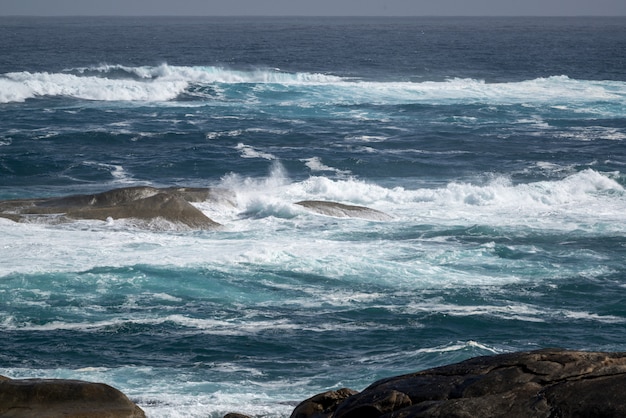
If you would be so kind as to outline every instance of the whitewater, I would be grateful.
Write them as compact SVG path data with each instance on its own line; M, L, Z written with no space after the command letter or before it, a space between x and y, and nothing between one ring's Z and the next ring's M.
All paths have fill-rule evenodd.
M593 102L623 101L626 93L625 82L573 80L566 76L554 76L516 82L487 84L483 80L467 79L452 79L441 82L380 82L357 80L315 73L284 73L279 70L263 69L248 71L240 71L217 67L182 67L163 64L156 67L99 66L91 68L69 69L59 73L36 73L24 72L3 74L0 83L1 90L0 103L22 102L27 99L42 96L58 96L101 101L170 101L184 95L220 101L224 96L224 86L254 84L257 94L268 93L307 93L307 97L296 97L291 104L297 106L319 105L329 100L329 89L333 92L335 104L356 104L373 103L379 105L390 104L431 103L437 104L456 103L485 103L508 104L538 103L545 104L566 101L571 105Z
M401 18L23 18L1 18L0 73L0 200L31 199L95 193L127 186L208 187L225 191L225 199L192 204L222 227L202 231L157 218L147 224L130 219L60 221L55 214L18 223L0 216L0 376L80 379L107 383L123 391L151 417L220 417L229 412L268 417L287 417L299 401L323 391L345 387L361 390L377 379L459 361L474 356L548 347L625 352L626 252L626 73L622 64L626 47L625 20L616 18ZM322 201L370 208L369 216L340 211L319 213L297 202Z

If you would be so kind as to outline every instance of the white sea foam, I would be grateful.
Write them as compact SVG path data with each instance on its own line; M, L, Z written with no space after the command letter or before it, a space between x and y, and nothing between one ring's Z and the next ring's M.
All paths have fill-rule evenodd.
M239 71L217 67L191 67L171 66L164 64L156 67L131 67L116 65L107 65L85 68L58 73L38 72L17 72L0 75L0 103L19 102L39 96L66 96L90 100L115 101L166 101L174 99L191 84L234 83L322 84L339 81L340 77L310 73L286 73L274 70ZM119 77L115 72L127 73L128 77Z
M616 174L585 170L557 180L515 185L507 178L497 178L482 184L451 183L444 187L407 189L399 187L389 188L355 179L335 179L319 176L300 181L291 181L280 164L274 160L272 172L267 178L243 178L234 174L225 176L220 185L237 193L234 204L196 204L212 218L224 225L224 230L197 234L180 234L175 228L169 233L159 233L135 228L121 220L108 222L82 221L69 224L47 225L42 223L18 224L0 218L0 246L3 252L0 274L87 270L97 265L118 266L139 264L189 266L207 263L228 267L233 263L278 264L300 271L326 270L330 277L356 277L375 269L382 280L404 277L413 280L446 277L446 283L479 280L518 280L514 277L467 277L452 269L444 271L441 265L455 257L474 257L480 252L491 254L494 248L467 248L460 252L450 252L448 246L436 246L422 252L414 246L421 243L386 241L346 241L334 239L334 235L341 231L348 235L377 231L395 231L422 225L443 225L472 227L476 225L525 229L624 233L626 229L626 198L623 187L613 178ZM370 207L393 216L393 220L376 224L362 219L336 219L319 216L304 210L294 203L303 200L324 200ZM412 254L409 265L400 261ZM371 254L364 260L362 254Z
M155 293L157 294L149 295L154 298L166 301L173 302L183 302L181 301L184 300L179 297L173 296L169 294L165 293Z
M305 163L305 164L311 171L316 172L321 172L325 171L334 172L338 174L345 175L349 175L351 171L347 170L342 170L328 166L322 163L321 159L318 157L311 157L311 158L299 160Z
M573 311L565 310L560 312L564 317L583 321L590 321L602 323L626 323L626 319L625 318L612 315L601 315L594 313L578 311Z
M269 160L273 160L277 158L274 155L256 150L252 146L246 145L240 142L235 148L240 151L242 158L259 158Z
M424 348L416 350L415 353L438 353L454 351L466 350L469 348L476 348L486 352L489 352L495 354L501 353L501 351L493 347L471 340L468 341L458 342L447 344L443 346L431 347Z
M437 300L426 300L409 304L404 308L406 312L413 313L419 312L433 314L435 313L461 317L478 316L492 316L500 319L507 320L542 323L548 321L554 321L574 319L602 323L622 323L626 322L624 318L611 315L601 315L589 312L564 310L556 308L549 308L522 303L513 303L506 305L460 305L448 303L438 303Z
M610 140L621 141L626 139L626 134L621 129L599 126L591 126L593 127L577 128L569 128L568 130L560 132L555 132L552 134L556 137L583 141L606 140Z
M22 102L28 98L34 97L34 93L26 84L3 77L0 77L0 103Z
M331 75L311 73L288 73L273 69L238 70L221 67L189 67L164 65L153 67L102 66L69 70L57 73L37 72L17 72L0 75L0 103L17 102L40 96L64 96L90 100L115 101L171 101L186 91L191 86L213 86L207 99L225 99L225 92L219 85L256 84L258 88L249 93L255 97L249 99L255 102L261 99L255 95L260 92L272 90L278 85L293 89L302 88L306 93L301 99L290 97L286 104L308 106L332 103L352 103L402 104L419 103L439 104L460 103L515 104L531 106L548 105L556 109L566 103L574 111L588 111L607 115L623 113L623 105L626 94L626 83L615 81L592 81L571 79L565 76L556 76L516 82L492 83L471 79L452 79L444 81L404 82L377 82L346 79ZM202 99L202 94L193 89L189 93ZM617 131L612 136L623 140L621 132ZM612 106L596 106L592 103L610 103ZM362 136L363 140L377 139L375 137ZM188 106L189 102L183 101L180 106Z
M545 313L538 307L521 303L517 303L504 306L487 305L485 306L475 306L467 308L456 306L450 306L450 310L443 310L449 314L465 316L482 315L492 316L507 320L512 320L528 322L545 322Z
M217 132L210 132L206 134L206 138L210 140L212 140L223 137L237 137L242 135L244 131L242 130L236 129L238 130L233 130Z
M111 164L101 163L90 161L84 161L82 165L93 167L99 170L104 170L109 172L113 178L113 183L120 184L125 184L136 183L135 179L125 170L123 166L115 164Z
M264 83L287 84L309 84L332 83L341 81L340 77L316 73L308 73L304 72L292 73L284 72L277 69L255 69L246 71L214 66L200 66L194 67L174 66L163 64L159 66L151 67L101 66L89 69L107 73L119 69L136 75L145 79L169 79L208 83Z
M164 315L156 317L147 317L119 318L82 322L60 321L56 320L43 324L35 324L27 322L16 322L15 317L7 317L0 324L0 329L5 330L36 331L46 331L67 330L87 332L93 332L105 330L112 331L125 328L131 325L145 325L156 326L169 323L184 327L197 333L220 336L247 336L269 331L274 332L286 331L327 332L351 332L367 330L373 327L389 329L392 328L373 323L340 323L324 322L304 324L295 322L284 318L263 320L255 318L250 314L230 320L207 318L194 318L180 314ZM134 304L126 304L122 307L128 310L134 309L138 310L138 306ZM354 299L350 303L357 303ZM306 304L302 307L306 308Z
M439 357L444 355L449 359L453 359L458 355L458 361L464 360L469 354L472 357L483 355L499 354L506 351L502 348L489 345L472 340L466 341L456 341L441 345L430 347L421 348L414 350L398 350L374 356L364 356L359 359L360 363L369 365L374 364L388 364L394 362L398 362L404 364L409 363L414 363L419 364L424 363L426 359L432 355ZM433 367L440 366L440 362L434 362Z
M366 142L364 143L373 142L383 142L388 139L388 138L384 136L366 135L350 135L345 138L346 140L356 142Z
M575 172L575 165L563 165L545 161L538 161L535 163L535 167L550 174L555 173L569 173L571 174ZM526 172L531 172L531 170L526 170Z
M188 84L185 80L164 80L148 81L125 79L116 79L88 76L87 77L61 73L39 73L22 72L4 74L0 81L4 93L0 93L0 103L21 101L39 96L65 96L89 100L108 101L165 101L172 100L185 90Z
M575 112L579 109L608 114L606 107L590 108L588 104L594 102L609 102L617 105L617 111L623 108L623 100L626 94L626 83L619 82L575 80L564 76L556 76L518 82L492 83L471 79L453 79L441 82L428 81L417 83L395 82L362 82L346 81L335 84L335 101L346 103L368 103L389 104L412 103L438 104L465 103L481 103L498 105L515 104L532 106L557 105L567 102Z

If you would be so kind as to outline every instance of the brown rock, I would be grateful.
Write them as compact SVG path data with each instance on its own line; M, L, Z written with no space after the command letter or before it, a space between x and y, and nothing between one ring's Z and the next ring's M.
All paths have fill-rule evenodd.
M71 380L41 379L16 379L0 378L0 416L4 417L25 418L50 418L54 417L77 418L145 418L144 412L121 392L114 388L105 384Z
M169 188L161 189L143 186L116 189L96 194L67 196L59 198L14 200L0 201L0 216L16 221L23 221L34 218L46 218L56 221L66 219L95 219L99 220L132 218L147 221L159 218L175 223L198 229L211 229L219 226L190 203L208 200L232 202L231 196L225 191L221 190L193 188Z
M160 189L165 192L177 195L189 202L203 202L207 201L215 203L224 203L232 206L236 206L236 196L234 192L230 190L221 188L199 188L177 187L169 187L169 188Z
M313 212L329 216L344 218L347 217L361 218L365 219L383 221L391 219L389 215L377 210L362 206L350 205L328 201L307 200L305 201L296 202L296 204L306 208Z

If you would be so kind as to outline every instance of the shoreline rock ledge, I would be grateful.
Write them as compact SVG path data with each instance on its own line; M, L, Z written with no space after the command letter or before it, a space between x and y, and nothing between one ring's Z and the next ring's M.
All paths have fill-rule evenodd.
M626 417L626 353L587 352L558 349L546 349L535 351L513 353L473 358L459 363L377 381L359 393L346 389L322 393L305 400L294 409L291 418L461 418L477 417L486 418L504 417L511 418L541 417L550 418L583 417L595 418Z

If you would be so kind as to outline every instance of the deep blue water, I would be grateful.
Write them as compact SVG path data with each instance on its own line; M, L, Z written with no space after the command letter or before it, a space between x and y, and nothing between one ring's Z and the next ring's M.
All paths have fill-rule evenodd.
M129 185L224 187L237 194L233 203L198 203L198 207L225 227L215 231L195 231L161 221L145 227L131 220L14 223L0 218L0 374L12 377L59 377L103 381L122 389L151 416L220 416L231 411L270 417L288 417L296 402L324 390L347 386L359 390L376 379L488 354L557 346L576 349L626 351L626 250L626 18L0 18L0 199L92 193ZM312 213L293 203L302 200L326 200L371 207L389 215L389 219L336 218Z

